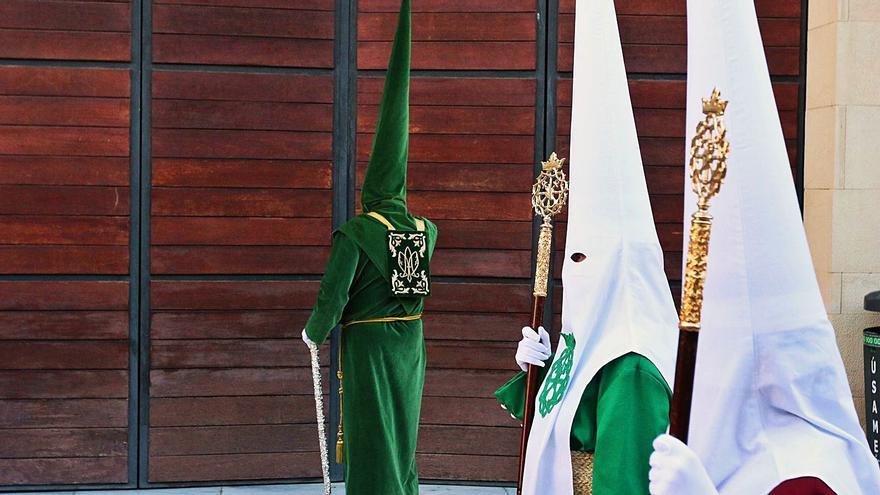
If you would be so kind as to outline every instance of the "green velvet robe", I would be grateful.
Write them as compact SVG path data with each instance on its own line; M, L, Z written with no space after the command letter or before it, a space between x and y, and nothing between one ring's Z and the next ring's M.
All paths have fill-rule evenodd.
M342 351L345 484L347 495L417 495L419 490L415 456L425 367L425 349L421 320L384 323L353 324L342 331ZM421 314L424 302L422 297L399 298L392 295L389 279L385 238L387 228L377 221L362 214L341 227L334 235L328 268L321 282L316 304L306 327L308 338L321 345L337 324L357 320ZM412 215L382 212L397 230L416 230ZM425 221L430 257L436 244L437 230L433 223Z
M652 443L657 436L667 430L671 390L663 377L651 361L639 354L629 353L606 364L595 376L585 390L573 423L570 440L572 451L594 451L593 495L648 495L649 458L653 450ZM496 398L517 419L522 419L525 393L526 374L521 372L496 391ZM542 370L541 381L546 373L546 366Z

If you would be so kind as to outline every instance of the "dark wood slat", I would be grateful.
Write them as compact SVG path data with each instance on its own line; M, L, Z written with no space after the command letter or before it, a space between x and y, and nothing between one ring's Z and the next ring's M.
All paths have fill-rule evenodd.
M408 208L433 220L447 219L452 220L509 221L529 221L531 217L531 194L527 192L520 193L436 192L415 191L407 195Z
M152 211L154 215L195 216L226 216L239 217L244 216L329 218L332 214L332 199L326 190L268 189L247 189L187 188L183 187L167 188L158 187L152 189ZM4 205L0 201L0 211Z
M128 339L128 316L126 311L67 311L63 312L47 311L8 311L0 313L0 340L48 340L57 339L61 340L120 339Z
M412 69L501 70L534 70L536 57L535 44L531 42L454 42L443 41L439 42L412 42ZM390 52L391 42L358 42L358 69L386 69Z
M259 368L239 368L231 369L151 370L151 398L180 397L252 396L300 395L305 396L313 394L313 388L310 368L263 369ZM324 379L325 393L329 392L327 380Z
M479 164L494 163L531 164L532 160L534 140L532 136L485 136L435 135L415 134L410 137L410 160L418 162L465 163ZM372 134L358 134L357 159L363 161L368 161L372 143Z
M0 28L9 28L74 31L130 32L131 7L129 3L38 0L4 0L0 6Z
M467 276L482 277L507 277L528 278L531 274L531 251L521 250L437 249L431 262L431 273L436 276L456 276L463 277Z
M154 62L169 63L251 65L286 67L300 67L331 68L333 60L333 42L328 40L319 40L280 38L261 38L176 34L154 34L153 39Z
M517 369L514 357L516 350L516 342L512 341L505 343L490 343L484 342L476 346L471 343L459 343L455 341L430 342L426 345L427 351L427 367L437 369L448 369L501 370L516 371Z
M79 458L39 459L0 459L0 483L7 485L37 485L123 483L128 482L127 457L106 457L100 458L78 457Z
M332 77L313 75L279 74L177 71L157 70L153 75L152 93L155 99L176 99L289 102L332 104L333 100L333 84Z
M424 391L424 397L444 397L448 398L469 397L477 397L488 398L492 397L495 390L506 382L512 375L511 371L488 370L462 370L428 369L426 373L426 379Z
M0 371L0 399L47 399L70 398L82 399L97 398L128 398L128 371L96 371L62 370L60 371Z
M315 453L277 453L273 454L239 454L192 456L163 456L151 457L149 470L149 480L155 482L198 481L248 479L281 479L320 476L320 456Z
M330 160L332 156L332 134L323 132L249 131L188 129L154 129L153 134L153 152L155 157L185 158L189 157L202 158L255 158L309 160Z
M410 132L418 134L442 134L533 135L535 131L535 112L533 107L522 107L432 106L428 107L414 106L410 110ZM367 105L359 107L358 118L358 132L369 133L375 129L378 117L378 105Z
M156 246L151 249L151 269L154 274L278 274L320 274L324 272L329 254L329 247L271 246Z
M130 161L126 158L88 157L16 156L0 156L0 184L13 185L67 185L90 186L129 186Z
M333 106L328 104L289 103L283 102L243 102L200 100L153 100L153 128L236 129L254 130L321 131L332 132L333 118Z
M418 452L425 454L456 454L486 456L518 456L519 452L521 431L518 424L505 427L446 426L428 425L421 425L419 433L419 439Z
M419 454L417 460L421 479L463 480L474 481L506 481L515 480L517 476L517 464L518 456L507 457L503 456L485 455L481 456L465 455Z
M263 396L215 397L153 398L150 403L150 421L152 427L175 426L199 426L222 425L311 423L315 421L314 396ZM330 402L325 400L325 407Z
M531 249L531 222L506 222L464 221L438 219L436 222L441 233L438 240L438 248L479 249L507 249L524 250ZM412 210L419 215L418 210Z
M263 9L254 7L245 8L168 5L155 5L153 12L153 33L197 34L208 35L227 35L259 37L332 40L334 36L334 13L327 11Z
M130 57L130 33L32 31L17 29L0 29L0 58L23 59L83 60L98 61L128 61Z
M0 341L0 369L5 370L28 369L51 369L62 370L85 369L127 369L128 363L128 341L118 341L90 342L85 341L75 342L4 342Z
M73 97L11 96L0 97L0 124L66 126L84 126L129 127L129 101L124 99Z
M154 339L151 344L151 369L224 368L238 368L259 367L263 368L304 367L310 366L309 356L300 338L264 340L253 339L243 340L173 340L167 341ZM329 356L324 353L325 365L329 365Z
M433 284L431 297L426 303L426 307L431 311L438 311L497 312L502 313L515 312L522 313L530 311L530 304L532 299L531 288L528 284L528 280L523 283L512 284L490 283L448 283L438 282Z
M429 2L416 2L412 8L413 12L535 12L535 3L529 0L483 0L476 2L469 0L433 0ZM358 2L359 12L399 12L400 4L395 0L362 0Z
M409 162L407 166L408 191L440 191L469 192L495 192L522 193L530 190L534 179L533 167L526 164L513 165L501 164L424 163ZM367 166L367 162L358 162L358 184L362 183Z
M129 249L125 246L44 246L24 245L18 246L0 245L0 274L108 274L123 275L129 272Z
M151 427L150 442L150 456L204 455L233 453L240 454L255 454L301 452L309 452L317 456L317 427L313 421L308 424L292 425L206 426L165 428L159 427Z
M324 219L244 218L228 218L162 217L154 216L152 220L152 241L154 245L299 245L326 246L330 244L331 232L331 223L329 218Z
M0 186L0 215L94 215L103 216L126 215L129 210L130 191L128 187L109 187L87 186L76 187L50 186Z
M440 106L455 105L478 106L508 106L533 107L535 103L536 81L531 79L503 78L479 78L419 77L412 77L410 100L412 106ZM358 105L378 105L383 91L384 77L358 77Z
M153 184L159 186L229 187L330 189L332 185L332 165L328 162L314 162L263 160L211 160L189 159L154 159L152 166L152 176Z
M495 398L458 398L451 400L441 397L424 397L422 406L421 423L425 425L494 426L514 427L519 426L519 422L511 418L508 412L501 408Z
M128 436L126 428L114 428L58 429L40 428L38 429L0 429L0 459L19 458L112 457L121 457L127 455Z
M423 13L417 12L412 15L412 38L414 42L427 41L527 41L534 42L537 37L535 15L529 12L497 12L487 13L470 11L465 12ZM358 16L358 40L363 41L393 41L397 22L397 13L365 13Z
M314 10L333 11L335 8L334 0L298 0L294 3L289 0L154 0L154 4L193 5L224 6L251 7L259 7L280 9L303 10Z
M52 244L77 245L81 244L96 245L111 245L124 246L128 244L129 221L128 217L105 217L33 216L0 216L0 238L7 244Z
M0 400L0 428L94 428L98 427L113 428L127 428L128 404L127 399L42 399L40 400Z
M16 66L0 66L0 94L10 95L58 96L107 97L128 97L130 93L129 71L121 69L42 67Z
M319 283L312 281L262 281L258 282L244 281L154 281L152 285L152 307L157 310L168 309L204 309L208 310L253 309L310 309L314 301Z
M521 338L520 328L528 324L530 315L528 312L517 313L471 312L431 312L430 307L428 312L424 317L425 338L433 339L475 341L518 342Z
M128 310L128 282L103 281L0 281L0 310Z
M278 310L266 311L256 310L234 311L165 311L153 312L151 320L151 336L155 339L245 339L276 338L293 338L298 336L310 313L310 308L301 310Z
M129 153L129 130L125 128L51 127L47 126L0 126L0 154L43 155L128 157Z

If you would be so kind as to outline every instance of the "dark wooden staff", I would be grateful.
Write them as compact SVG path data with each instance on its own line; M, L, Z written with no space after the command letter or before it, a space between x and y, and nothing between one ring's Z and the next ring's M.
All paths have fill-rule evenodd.
M533 294L534 295L531 325L535 330L542 325L544 314L544 305L547 295L552 245L552 217L561 212L567 200L568 184L562 168L564 159L560 160L554 151L547 162L542 162L542 171L537 178L532 190L532 206L536 215L543 219L540 229ZM522 495L522 489L528 439L534 416L535 404L539 386L538 380L539 374L538 367L529 364L527 372L527 384L523 420L517 490L518 495Z
M680 329L674 389L670 413L670 434L687 444L688 439L695 370L703 300L703 291L707 269L709 243L711 234L712 217L709 213L709 201L718 193L726 175L729 149L723 118L728 102L721 100L719 90L715 89L709 99L703 99L704 120L698 123L695 135L691 143L691 157L689 164L692 187L698 198L697 211L691 216L691 227L680 314Z

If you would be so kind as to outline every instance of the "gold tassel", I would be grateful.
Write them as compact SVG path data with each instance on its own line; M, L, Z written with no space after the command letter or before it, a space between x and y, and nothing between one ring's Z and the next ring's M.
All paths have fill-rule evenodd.
M343 464L343 448L344 444L341 431L339 431L337 436L336 449L336 460L337 464Z

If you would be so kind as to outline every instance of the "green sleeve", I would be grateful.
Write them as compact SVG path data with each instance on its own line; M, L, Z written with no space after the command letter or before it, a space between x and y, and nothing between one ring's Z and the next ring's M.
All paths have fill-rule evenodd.
M356 244L343 234L337 233L334 237L326 271L322 279L318 293L316 303L305 328L308 338L319 345L323 344L327 337L334 327L340 323L346 305L349 299L349 290L356 274L360 250Z
M671 391L660 373L648 359L638 354L629 354L605 366L599 389L596 413L597 427L594 466L593 495L648 495L649 460L654 439L667 430Z
M494 395L503 408L518 420L522 421L524 408L527 376L526 372L519 372L497 390ZM539 372L539 383L542 383L549 367L550 360L547 360L544 368L538 368Z

